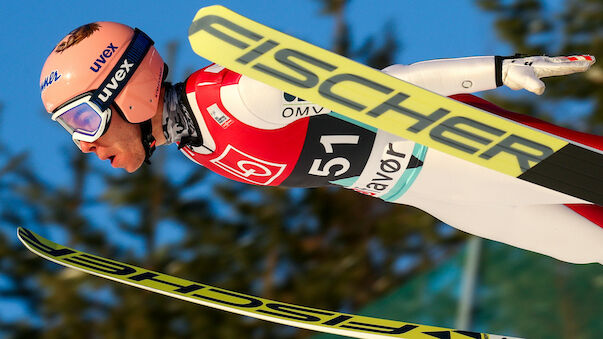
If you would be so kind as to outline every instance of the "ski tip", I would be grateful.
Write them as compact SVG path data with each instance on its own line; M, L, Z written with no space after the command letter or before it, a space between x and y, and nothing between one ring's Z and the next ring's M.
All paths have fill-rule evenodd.
M29 230L23 227L20 227L20 225L17 229L17 237L21 243L22 243L27 246L25 239L28 235L32 235L34 233Z
M27 247L30 251L36 252L35 245L44 242L50 242L34 232L30 230L23 227L17 227L17 237L22 244Z
M20 242L29 250L32 251L32 249L29 245L27 239L33 237L33 232L32 232L27 229L23 227L18 227L17 230L17 237Z
M209 14L222 13L220 12L230 11L227 7L220 5L209 5L211 6L206 6L199 9L195 15L193 21L193 22L197 20L201 17Z

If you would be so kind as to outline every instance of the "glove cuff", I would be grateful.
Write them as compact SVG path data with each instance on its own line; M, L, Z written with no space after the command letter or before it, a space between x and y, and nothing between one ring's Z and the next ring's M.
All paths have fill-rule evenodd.
M500 87L504 85L503 80L503 61L509 59L515 59L525 57L528 55L517 53L513 56L496 56L494 57L495 65L495 77L496 87Z
M495 56L494 60L495 64L495 78L496 86L499 87L503 86L502 73L502 67L503 61L506 57L499 56Z

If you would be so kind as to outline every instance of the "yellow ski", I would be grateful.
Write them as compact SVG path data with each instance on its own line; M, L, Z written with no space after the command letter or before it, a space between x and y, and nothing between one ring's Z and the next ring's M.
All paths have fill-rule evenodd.
M44 238L24 228L19 228L17 232L19 240L35 254L64 266L164 295L229 312L264 320L300 328L358 338L387 338L428 339L441 338L453 339L457 338L492 339L514 339L508 337L415 324L323 310L297 305L288 304L222 289L153 271L83 252L60 245Z
M251 20L224 7L218 5L203 8L197 13L189 29L189 40L194 51L199 55L230 69L330 109L348 118L389 132L485 167L594 203L603 204L603 156L602 152L509 120L423 89L341 56L285 34Z

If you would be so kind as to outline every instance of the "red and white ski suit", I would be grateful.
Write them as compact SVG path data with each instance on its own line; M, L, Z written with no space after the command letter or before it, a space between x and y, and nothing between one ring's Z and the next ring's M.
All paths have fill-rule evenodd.
M574 263L603 262L603 221L602 206L589 205L579 199L493 171L380 130L349 121L329 110L213 64L192 74L186 82L186 96L202 134L203 147L182 147L182 152L193 161L227 178L256 185L311 187L335 184L391 202L415 206L460 230ZM583 137L580 141L594 147L603 145L601 138L562 129L529 117L506 111L484 100L466 93L495 88L491 58L461 58L453 74L426 72L424 65L412 66L395 65L383 70L392 75L438 93L508 118L573 139ZM458 72L464 65L471 65L468 71Z

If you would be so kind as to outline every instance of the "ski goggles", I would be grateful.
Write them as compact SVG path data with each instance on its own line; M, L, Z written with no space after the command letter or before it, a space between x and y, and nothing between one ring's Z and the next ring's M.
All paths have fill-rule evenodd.
M65 105L53 113L52 120L56 121L71 134L74 142L79 146L79 141L90 142L94 142L104 134L107 130L112 113L111 108L103 110L92 100L92 93L88 92L71 100Z
M74 142L80 147L79 141L94 142L107 131L112 114L111 106L119 94L127 84L153 44L152 40L143 32L136 28L132 40L116 64L97 90L79 95L68 101L53 112L52 119L56 121L70 133Z

